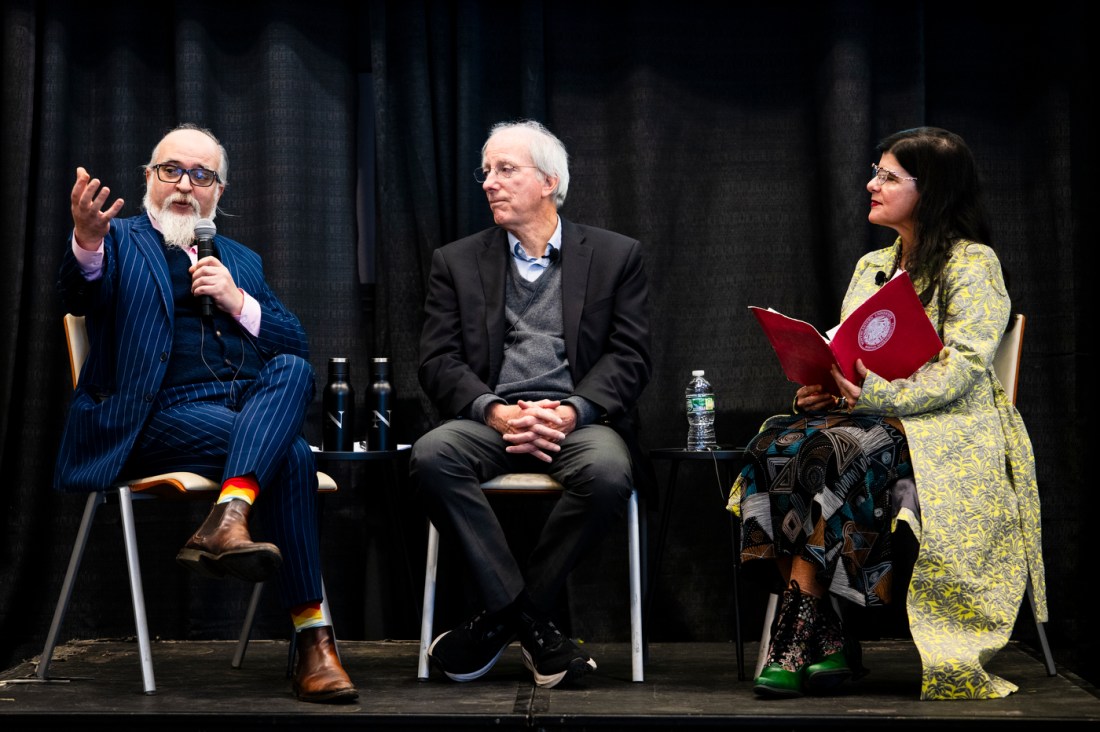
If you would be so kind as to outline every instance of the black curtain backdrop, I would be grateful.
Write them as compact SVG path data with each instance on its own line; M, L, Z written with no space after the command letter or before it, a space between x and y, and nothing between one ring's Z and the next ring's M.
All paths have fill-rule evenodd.
M86 4L16 0L3 8L3 196L5 285L0 303L0 501L0 663L31 657L41 647L79 518L82 497L56 495L48 488L70 387L54 277L71 225L67 200L76 165L84 165L127 201L124 216L140 211L143 165L163 132L184 120L212 127L229 150L230 176L218 229L261 253L270 282L307 327L320 384L329 356L350 356L361 403L371 355L392 358L400 442L412 442L432 421L416 381L416 347L431 250L492 223L472 171L491 123L528 116L545 122L570 149L573 179L563 216L641 239L651 286L655 375L640 405L646 447L679 446L685 437L680 394L694 368L704 368L717 390L719 440L741 445L764 417L787 407L792 392L745 306L766 305L830 328L855 262L862 253L890 242L893 234L866 224L867 182L877 140L898 129L926 124L947 127L968 139L984 172L997 249L1008 272L1015 310L1028 314L1019 405L1031 432L1038 462L1052 619L1048 626L1059 662L1096 682L1089 658L1100 650L1077 576L1089 566L1084 440L1087 286L1093 260L1081 228L1095 194L1095 145L1084 107L1095 88L1084 3L1052 2L1020 14L972 3L689 3L509 2L232 3ZM424 522L405 486L384 469L335 468L342 494L326 500L322 529L326 582L341 637L415 638ZM684 467L650 627L651 640L729 640L733 633L729 523L714 470ZM234 637L248 588L191 579L171 561L206 507L151 502L137 508L152 632L162 638ZM115 508L102 508L63 638L125 636L133 632ZM573 633L596 641L627 638L624 530L620 527L574 575L564 602ZM357 220L357 161L363 135L374 135L376 221ZM466 615L461 574L444 553L440 627ZM376 285L366 299L357 278L356 240L372 226ZM518 546L537 526L539 511L503 505ZM270 592L258 633L278 637L289 627ZM747 636L759 632L762 598L758 590L743 599ZM1030 614L1022 611L1019 637L1031 641ZM306 432L320 442L316 405ZM870 632L896 632L896 617Z

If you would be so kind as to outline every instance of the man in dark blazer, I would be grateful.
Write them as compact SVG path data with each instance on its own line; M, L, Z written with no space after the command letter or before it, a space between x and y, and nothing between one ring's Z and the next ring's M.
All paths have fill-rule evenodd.
M127 220L115 218L124 204L120 198L105 209L110 191L79 167L71 198L74 231L60 270L59 287L68 311L85 317L91 346L68 415L55 474L57 488L78 491L103 490L121 478L185 469L222 481L222 490L209 515L176 558L187 567L208 576L233 576L255 582L278 574L281 596L297 630L299 656L293 679L294 692L304 701L353 701L358 695L336 655L331 624L324 614L316 518L316 466L309 446L301 435L304 413L314 394L314 381L304 329L266 285L259 256L239 243L219 235L214 238L215 255L199 258L194 244L197 220L213 218L226 184L228 163L225 150L210 131L184 124L159 141L146 168L145 212ZM253 542L247 524L254 503L275 543Z
M623 511L632 487L631 413L650 376L647 289L639 242L611 232L566 221L557 214L569 186L567 155L562 143L542 125L528 121L495 126L482 150L481 180L497 226L436 250L429 281L419 376L422 387L447 421L414 444L411 471L429 516L442 534L455 537L472 573L482 606L472 620L436 638L429 651L433 663L454 681L468 681L486 674L514 638L521 640L523 658L539 686L551 687L580 677L597 664L555 626L549 612L571 569ZM543 530L524 572L509 550L500 525L479 485L505 472L547 472L565 487Z

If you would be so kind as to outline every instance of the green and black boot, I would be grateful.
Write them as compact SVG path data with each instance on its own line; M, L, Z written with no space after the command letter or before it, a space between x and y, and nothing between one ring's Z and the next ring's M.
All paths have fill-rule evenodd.
M754 692L758 695L771 698L792 698L802 696L806 666L810 663L810 647L818 617L819 599L802 593L797 581L791 581L790 585L783 593L779 610L773 624L771 642L763 670L754 681Z
M841 621L828 599L820 599L818 603L818 621L810 646L810 656L811 662L806 668L804 674L804 687L807 693L816 694L830 692L854 675L845 654L845 640Z

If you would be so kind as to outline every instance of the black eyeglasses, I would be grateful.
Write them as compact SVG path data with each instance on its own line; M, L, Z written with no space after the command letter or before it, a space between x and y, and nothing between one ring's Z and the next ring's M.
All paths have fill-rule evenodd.
M159 180L168 183L178 183L186 173L192 185L198 187L209 187L220 181L218 173L203 167L185 168L175 163L162 163L151 166L155 171Z

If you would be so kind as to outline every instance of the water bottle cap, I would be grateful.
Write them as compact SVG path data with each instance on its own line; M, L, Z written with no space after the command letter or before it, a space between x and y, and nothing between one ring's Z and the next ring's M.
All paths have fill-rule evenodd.
M349 359L345 357L334 357L329 359L328 369L330 378L346 378L350 372L350 368Z
M705 372L704 370L694 370L691 372L692 376L699 377L697 376L702 376L706 373Z

